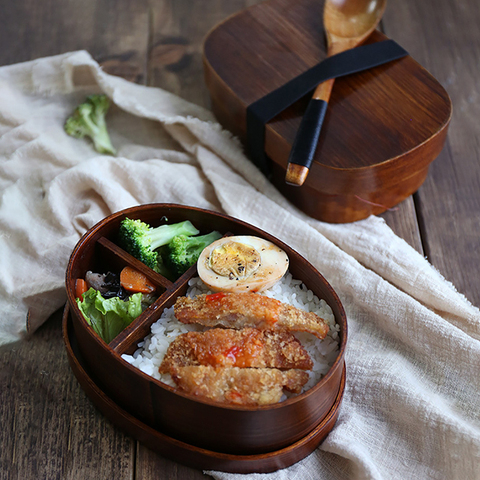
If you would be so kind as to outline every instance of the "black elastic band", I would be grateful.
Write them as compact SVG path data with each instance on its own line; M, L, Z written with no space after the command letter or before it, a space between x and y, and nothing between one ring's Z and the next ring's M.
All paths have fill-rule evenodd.
M250 105L246 111L248 151L255 164L262 170L264 174L269 175L270 171L264 149L265 137L265 124L277 115L308 93L314 90L317 85L329 79L348 75L381 65L408 55L408 52L391 39L353 48L352 49L327 58L321 62Z

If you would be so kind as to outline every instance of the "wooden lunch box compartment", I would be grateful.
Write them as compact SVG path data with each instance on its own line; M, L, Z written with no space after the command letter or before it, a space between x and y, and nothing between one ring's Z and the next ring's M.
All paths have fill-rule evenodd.
M266 124L264 150L271 163L270 177L273 184L294 204L310 216L323 221L341 223L356 221L391 208L416 191L425 180L430 163L438 156L444 145L452 109L448 94L435 78L409 56L361 72L338 78L335 83L313 163L306 181L301 187L285 184L285 176L289 154L309 98L302 98ZM323 25L323 0L268 0L238 13L217 26L207 35L204 45L204 66L206 83L210 93L212 108L219 122L238 137L246 145L246 113L247 107L326 58L326 46ZM365 43L379 42L387 38L376 30Z
M68 303L64 316L64 338L71 367L84 389L98 408L109 418L155 451L196 468L215 469L244 473L273 471L293 464L312 452L334 427L345 386L345 353L347 338L347 319L339 298L327 281L308 261L286 244L254 226L223 214L197 208L171 204L145 204L111 214L86 232L73 251L66 272L66 287ZM123 359L122 354L132 355L141 341L149 334L151 325L159 319L164 309L171 306L179 295L185 295L189 280L197 274L195 265L173 282L150 269L117 245L119 224L125 217L141 220L154 227L166 221L173 223L189 220L204 234L216 229L224 234L257 236L273 242L286 252L289 258L289 272L330 305L340 329L338 355L327 373L307 391L277 404L257 406L241 406L218 403L186 394L153 378ZM145 274L157 288L158 299L108 344L98 336L84 318L76 302L75 283L77 278L85 278L86 272L120 272L124 266L130 266Z

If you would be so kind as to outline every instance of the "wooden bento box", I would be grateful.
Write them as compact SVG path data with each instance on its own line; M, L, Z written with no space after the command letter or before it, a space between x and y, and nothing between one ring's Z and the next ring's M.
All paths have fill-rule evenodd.
M286 244L258 228L229 216L202 209L171 204L146 204L112 214L90 229L80 240L71 255L66 274L67 305L64 316L64 337L71 366L80 383L96 405L105 415L153 450L192 467L238 472L268 472L291 465L312 452L332 429L336 420L345 384L344 357L347 339L347 321L342 305L336 293L321 274L305 259ZM120 223L125 217L142 220L154 228L168 219L168 224L189 220L204 234L216 229L223 235L251 235L268 240L285 251L289 258L289 271L295 279L301 280L316 296L325 300L332 310L338 325L338 352L327 373L314 386L302 393L272 405L250 406L223 404L191 396L148 375L122 358L123 354L133 354L138 345L150 332L151 325L159 319L165 308L173 305L177 297L186 293L189 280L197 275L196 264L173 283L128 254L118 246L117 237ZM108 344L101 339L86 321L77 305L75 287L76 279L85 277L86 272L118 272L127 265L145 274L156 287L159 295L156 301Z
M416 191L425 180L430 164L439 154L444 145L452 110L450 98L438 81L409 55L389 63L336 79L313 162L305 183L299 187L286 184L285 177L290 151L311 93L296 102L266 124L264 150L269 161L268 175L279 191L294 204L310 216L326 222L339 223L356 221L391 208ZM205 39L203 57L206 84L210 93L212 108L219 122L247 145L247 108L262 98L316 65L327 57L323 20L323 0L267 0L234 15L212 29ZM375 31L365 43L372 43L387 39L382 33Z

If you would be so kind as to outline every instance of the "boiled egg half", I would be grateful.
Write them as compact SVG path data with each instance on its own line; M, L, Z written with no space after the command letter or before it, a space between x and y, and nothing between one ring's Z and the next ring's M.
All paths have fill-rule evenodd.
M222 238L214 242L204 249L198 258L197 265L198 274L203 282L212 290L236 293L243 292L258 292L268 289L280 280L287 271L289 264L289 258L285 252L271 242L255 236L231 236Z

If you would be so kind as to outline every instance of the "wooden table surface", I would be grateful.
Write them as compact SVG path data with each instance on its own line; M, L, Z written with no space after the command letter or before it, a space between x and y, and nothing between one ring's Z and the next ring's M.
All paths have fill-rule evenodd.
M453 101L453 115L445 148L431 166L428 178L420 190L395 209L382 215L395 232L420 252L475 305L480 305L480 55L480 9L476 0L390 0L381 27L386 34L398 42L444 86ZM153 453L108 422L93 406L79 386L68 365L61 335L61 312L57 312L29 341L16 348L0 351L0 478L29 480L52 479L205 479L202 472L180 465ZM160 87L201 105L209 107L208 93L204 84L201 58L202 40L211 27L237 11L258 2L254 0L84 0L80 2L69 0L3 0L0 18L0 66L85 48L109 72L143 84Z

